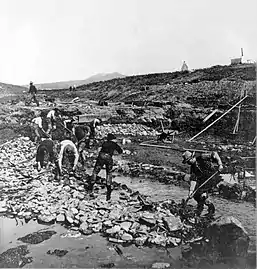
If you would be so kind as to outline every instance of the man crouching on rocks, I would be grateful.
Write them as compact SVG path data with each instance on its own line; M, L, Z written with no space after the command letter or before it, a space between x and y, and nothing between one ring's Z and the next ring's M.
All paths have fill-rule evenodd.
M217 169L215 166L215 162L218 166L218 171L221 172L223 167L221 160L217 152L213 152L205 154L201 154L196 157L195 154L189 151L185 151L183 155L183 163L186 163L191 166L190 169L190 182L189 199L195 190L197 190L193 197L197 203L197 208L196 212L199 217L204 209L204 205L208 206L208 215L214 215L215 211L215 207L208 199L208 193L207 195L208 190L215 186L215 182L214 178L212 179L204 185L198 190L197 189L200 185L204 183L208 178L214 174Z
M59 175L63 174L62 173L62 162L64 155L70 153L74 154L74 161L72 170L75 171L76 167L78 163L79 157L78 151L74 143L70 140L64 140L57 146L61 149L60 150L58 154L58 164L57 175L57 179L59 179Z
M77 149L75 145L72 141L68 140L65 140L59 143L60 142L55 141L55 142L50 139L46 139L41 142L37 149L36 159L37 165L37 170L40 171L44 164L44 159L47 153L49 155L49 159L47 164L46 167L47 169L49 166L49 162L54 162L56 166L57 171L56 172L56 179L59 180L62 173L62 161L64 156L68 151L74 154L74 158L75 157L72 170L75 171L78 162L79 156Z
M90 186L89 187L89 191L92 192L93 190L94 185L96 181L96 178L98 174L105 164L106 170L106 184L107 190L106 201L110 200L111 196L112 186L112 178L113 160L112 155L113 157L114 151L117 151L120 155L123 151L121 148L117 143L113 141L116 137L112 134L109 133L107 136L107 140L103 143L98 156L93 172Z
M49 157L46 167L48 170L49 166L49 162L55 162L57 165L57 156L55 150L55 146L54 142L50 139L46 139L42 141L41 141L37 149L36 156L37 169L39 172L44 165L44 161L47 154Z

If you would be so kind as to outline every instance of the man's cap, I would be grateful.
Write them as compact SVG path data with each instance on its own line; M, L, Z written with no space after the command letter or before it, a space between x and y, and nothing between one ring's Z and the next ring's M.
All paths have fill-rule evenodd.
M32 80L31 82L30 80L30 84L33 84Z
M194 153L193 153L189 151L185 151L182 156L183 158L182 164L183 163L184 164L188 162L188 161L194 157Z
M116 139L116 136L110 133L108 133L107 138L107 140L111 140Z

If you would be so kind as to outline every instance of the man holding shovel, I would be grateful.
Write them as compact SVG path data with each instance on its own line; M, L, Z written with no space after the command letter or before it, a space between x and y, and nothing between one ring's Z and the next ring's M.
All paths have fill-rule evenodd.
M183 155L183 163L190 165L190 186L189 195L187 201L193 197L197 203L197 208L196 212L199 217L203 210L205 204L208 208L208 215L213 215L215 212L215 208L213 204L208 200L208 190L212 188L215 184L214 178L218 173L222 171L223 167L222 162L217 152L206 153L200 155L196 157L195 154L189 151L185 151Z

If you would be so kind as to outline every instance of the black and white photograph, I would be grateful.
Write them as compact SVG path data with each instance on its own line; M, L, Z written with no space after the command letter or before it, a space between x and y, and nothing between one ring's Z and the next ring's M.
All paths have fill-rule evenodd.
M74 0L0 0L0 268L115 268L170 269L256 269L256 85L257 69L256 0Z

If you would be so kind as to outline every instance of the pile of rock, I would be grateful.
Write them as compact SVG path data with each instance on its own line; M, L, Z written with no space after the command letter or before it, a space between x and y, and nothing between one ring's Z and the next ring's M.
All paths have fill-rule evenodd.
M130 242L138 245L153 244L164 246L168 245L175 246L181 242L181 233L183 226L179 215L175 215L161 205L152 208L151 212L143 211L143 206L138 199L138 193L134 193L124 185L120 186L115 184L115 190L113 193L113 200L109 202L105 202L104 195L100 188L97 199L90 200L82 184L74 182L69 186L62 182L48 182L46 176L40 180L34 180L30 183L24 184L24 180L12 187L7 184L2 190L5 199L1 206L1 212L20 218L25 218L25 220L36 219L41 223L52 224L56 222L65 224L82 233L87 235L100 232L105 234L111 242L121 243Z
M143 125L132 123L134 124L127 124L123 123L125 124L105 124L101 126L98 127L99 132L101 136L101 137L105 136L109 133L112 133L117 135L134 136L157 136L158 134L159 133L155 130L149 127Z
M250 186L238 184L237 183L233 184L231 184L227 182L222 182L218 185L218 189L219 195L221 195L223 198L237 200L242 200L250 202L255 202L256 196L256 190L250 187Z
M91 201L85 189L89 175L78 171L78 175L66 174L60 182L54 182L53 178L53 174L51 170L44 170L39 173L33 167L35 149L35 145L27 138L22 137L16 140L8 142L1 147L1 181L2 201L0 205L0 213L20 218L25 218L25 220L36 219L42 223L53 223L55 222L64 223L86 234L101 232L108 236L110 241L119 243L128 242L133 242L139 245L143 245L144 243L162 245L162 246L171 245L175 246L181 242L181 235L180 233L183 228L179 215L171 213L169 209L165 208L160 205L156 206L150 206L151 212L145 211L143 202L138 199L139 193L135 193L125 185L114 184L113 199L107 203L105 200L105 186L98 183L98 197Z
M94 233L101 233L114 243L133 243L139 246L148 245L168 246L173 247L183 243L208 239L212 243L205 233L210 220L196 218L192 206L169 201L153 203L138 193L133 191L125 185L114 182L114 189L111 201L105 201L105 187L101 182L105 181L100 178L96 188L97 198L90 199L85 189L89 176L81 171L76 175L66 174L60 182L54 182L51 170L38 173L33 167L33 160L29 160L26 164L24 159L32 156L35 149L34 144L30 142L28 138L21 138L6 144L1 147L1 193L0 214L11 215L16 218L24 218L25 220L36 219L41 223L62 223L74 230L86 235ZM249 241L246 234L239 234L246 240L241 253L247 252ZM233 241L232 247L239 244ZM148 170L149 166L142 166Z

